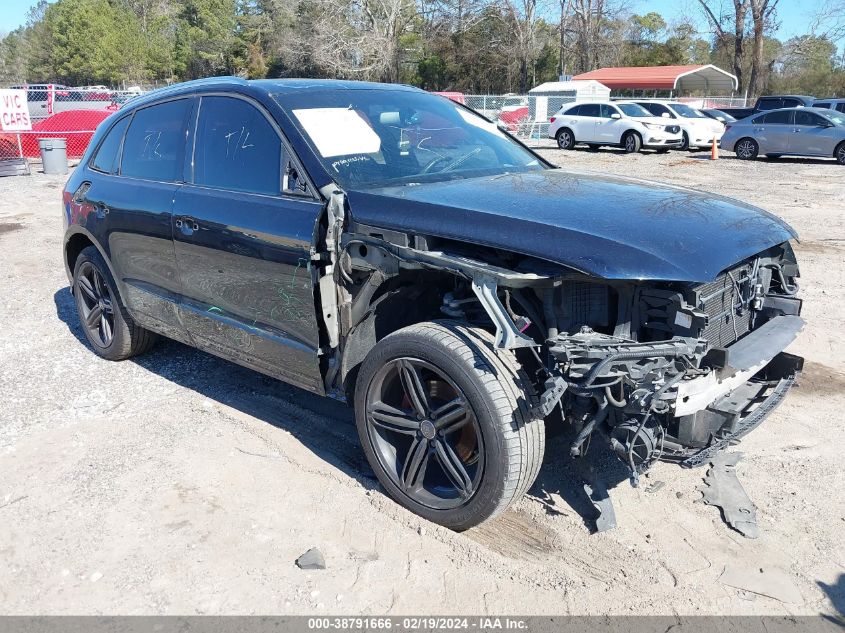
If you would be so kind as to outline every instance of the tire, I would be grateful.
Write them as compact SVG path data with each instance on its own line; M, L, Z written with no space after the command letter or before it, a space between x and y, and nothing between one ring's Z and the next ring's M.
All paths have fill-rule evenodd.
M562 128L557 132L555 137L559 148L565 150L570 150L574 148L576 141L573 132L568 128Z
M636 132L630 131L623 136L622 145L625 152L629 154L638 153L642 146L642 139Z
M123 305L117 292L115 282L105 261L99 251L92 245L82 250L77 259L74 268L72 289L82 329L89 343L96 354L105 359L115 361L122 360L148 351L157 341L157 335L135 324Z
M382 339L370 352L361 367L355 386L355 409L358 434L367 459L388 495L407 509L431 521L457 531L468 529L500 514L525 493L537 477L543 457L545 438L544 420L533 415L529 407L537 401L532 385L511 352L494 348L492 336L482 330L454 321L434 321L408 326ZM456 477L445 465L447 452L462 466L462 476ZM454 425L460 425L459 430L448 430ZM409 391L406 384L417 385Z
M840 165L845 165L845 142L841 142L837 147L834 153L834 155Z
M682 142L678 149L682 151L686 151L690 150L690 145L688 133L684 132L682 134Z
M744 137L737 141L734 148L737 157L741 160L752 160L757 158L759 151L759 146L755 140L748 137Z

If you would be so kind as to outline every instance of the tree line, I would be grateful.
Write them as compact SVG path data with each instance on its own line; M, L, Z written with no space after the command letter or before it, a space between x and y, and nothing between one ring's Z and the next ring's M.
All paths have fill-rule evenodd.
M709 28L701 34L692 16L670 23L658 12L631 13L627 0L57 0L52 3L42 0L30 10L26 24L0 39L0 83L56 81L70 85L111 84L159 84L229 73L249 78L300 76L361 79L414 84L430 90L451 90L486 94L524 92L539 83L601 67L713 63L736 74L740 81L739 93L791 92L825 95L845 95L845 53L836 49L845 34L845 0L821 0L805 34L782 41L773 36L778 26L778 0L698 0L698 7Z

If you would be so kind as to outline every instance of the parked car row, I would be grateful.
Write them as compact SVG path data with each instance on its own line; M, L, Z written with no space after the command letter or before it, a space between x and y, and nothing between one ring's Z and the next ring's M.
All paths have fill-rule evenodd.
M772 158L789 155L835 158L841 164L845 164L845 99L828 99L818 105L762 110L755 115L738 120L725 111L716 109L698 110L682 103L670 101L622 101L567 104L550 119L548 136L555 139L559 148L571 151L580 143L594 149L603 146L622 147L628 154L651 148L661 154L670 150L712 147L714 142L746 161L762 155Z
M610 146L621 147L627 152L634 153L644 148L665 152L671 149L683 149L710 147L721 138L725 127L723 123L705 115L683 103L671 101L632 101L622 101L567 104L550 119L548 136L555 139L560 149L572 149L578 144L585 144L590 147Z

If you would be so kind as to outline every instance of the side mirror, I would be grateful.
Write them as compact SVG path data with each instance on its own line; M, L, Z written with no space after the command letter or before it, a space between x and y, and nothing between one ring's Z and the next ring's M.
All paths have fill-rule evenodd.
M612 113L610 116L611 119L617 119L615 120L621 119L621 115L618 113Z

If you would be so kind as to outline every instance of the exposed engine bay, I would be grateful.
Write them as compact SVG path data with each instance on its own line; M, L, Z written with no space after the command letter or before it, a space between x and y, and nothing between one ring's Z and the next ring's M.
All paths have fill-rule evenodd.
M689 468L706 462L711 455L750 432L782 399L802 367L803 359L783 352L803 327L797 279L798 269L790 243L780 244L739 263L705 283L600 279L534 259L446 241L387 232L359 225L340 238L338 268L343 290L338 300L342 354L329 373L332 380L340 381L378 336L371 322L378 303L405 292L421 311L434 300L439 316L479 324L496 333L496 345L514 351L524 366L532 370L538 395L535 414L547 418L555 411L576 430L570 453L575 458L587 452L593 438L601 438L630 470L633 484L657 459L671 460ZM439 292L433 300L427 290L439 283Z

